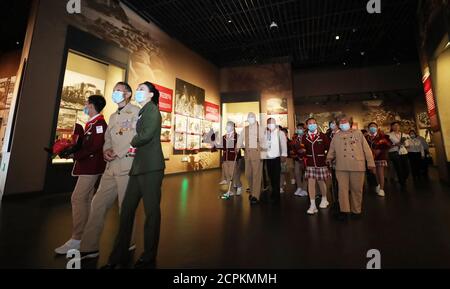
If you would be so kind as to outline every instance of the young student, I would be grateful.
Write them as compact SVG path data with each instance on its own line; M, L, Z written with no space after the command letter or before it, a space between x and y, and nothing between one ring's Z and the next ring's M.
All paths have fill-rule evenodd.
M308 192L305 189L305 180L304 176L306 167L305 163L306 151L302 143L302 139L305 132L305 125L302 123L298 123L295 134L293 136L288 148L289 148L289 153L290 157L294 160L294 173L295 181L297 188L294 194L296 196L304 197L308 196Z
M376 192L379 196L383 197L385 196L384 187L385 179L384 181L385 173L385 168L388 167L388 151L392 144L388 136L387 136L380 130L375 122L371 122L368 127L369 130L366 139L372 151L374 157L376 169L376 175L377 181Z
M331 176L326 163L326 154L329 148L330 144L329 138L323 133L318 130L317 121L313 118L306 120L308 131L302 138L302 144L304 145L306 152L307 164L305 178L308 179L308 189L310 200L310 207L307 211L307 214L312 215L318 212L315 201L316 193L316 182L319 186L322 197L319 207L322 209L328 208L329 203L327 199L327 186L326 182L329 178Z
M103 147L105 140L104 136L107 128L106 122L101 112L106 105L106 101L102 95L92 95L87 99L84 109L84 113L89 116L89 120L85 126L81 147L71 156L75 161L72 175L78 177L76 185L71 197L72 213L72 219L73 225L71 238L63 245L55 249L55 253L65 255L70 250L74 249L79 250L82 236L86 224L88 220L92 200L95 190L95 186L98 180L105 170L106 164L103 155Z

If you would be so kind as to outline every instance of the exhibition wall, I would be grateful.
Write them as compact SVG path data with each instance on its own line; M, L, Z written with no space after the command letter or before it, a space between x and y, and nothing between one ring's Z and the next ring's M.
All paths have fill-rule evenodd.
M27 37L33 38L33 45L25 48L24 54L28 55L29 61L18 106L18 112L14 130L13 145L6 178L5 195L10 194L43 191L47 166L50 161L43 148L51 144L56 124L59 102L64 77L67 30L72 26L119 47L129 52L128 81L134 89L139 83L148 80L176 93L176 80L179 79L203 89L205 93L204 103L220 106L219 87L219 69L165 33L156 26L143 20L119 1L84 1L81 14L67 14L65 1L50 0L36 2L33 13ZM211 153L207 150L179 154L169 147L172 143L163 143L166 156L167 173L175 173L198 169L201 160L201 169L216 168L220 165L218 153ZM112 90L106 86L105 91ZM105 96L110 100L110 95Z
M294 106L292 84L292 66L288 63L276 63L272 64L267 64L242 67L229 67L220 70L220 92L229 95L237 94L235 95L255 94L260 95L260 101L261 113L277 119L277 123L287 127L292 133L294 130Z

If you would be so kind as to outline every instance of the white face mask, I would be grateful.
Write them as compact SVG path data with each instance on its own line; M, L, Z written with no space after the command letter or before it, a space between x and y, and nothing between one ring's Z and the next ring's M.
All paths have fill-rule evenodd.
M248 118L249 125L250 124L254 124L256 121L256 119L252 117L250 118Z
M275 124L271 123L272 124L268 124L268 128L271 130L275 130L276 126Z
M231 126L227 126L226 129L226 130L228 133L232 133L234 130L235 129Z

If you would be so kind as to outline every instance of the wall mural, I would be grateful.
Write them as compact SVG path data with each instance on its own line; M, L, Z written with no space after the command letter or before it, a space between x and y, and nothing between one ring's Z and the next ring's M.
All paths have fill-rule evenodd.
M149 30L144 29L137 19L129 17L133 12L117 0L90 0L85 3L82 14L72 17L68 15L67 22L99 38L113 43L130 52L130 59L128 75L130 82L139 80L144 76L148 79L164 79L168 70L168 57L165 51L164 43L160 42ZM195 137L187 134L189 117L202 120L204 116L205 91L185 81L177 80L175 98L175 110L162 114L163 120L161 138L166 159L170 150L182 150L191 149L196 150L202 147L201 140L201 122L190 121L193 126L189 128L196 133ZM218 155L206 151L197 153L194 158L187 161L183 158L183 162L187 162L186 166L188 170L203 169L218 165ZM187 118L178 118L181 113ZM177 165L177 171L181 168Z

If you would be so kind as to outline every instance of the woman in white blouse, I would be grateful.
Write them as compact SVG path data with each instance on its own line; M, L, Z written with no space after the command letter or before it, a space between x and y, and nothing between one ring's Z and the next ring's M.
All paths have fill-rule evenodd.
M409 134L404 134L401 130L400 123L396 121L391 124L391 131L388 135L393 145L389 151L389 158L396 172L398 180L402 190L406 189L406 185L407 179L409 175L409 166L407 145L408 145L407 141L409 138Z

